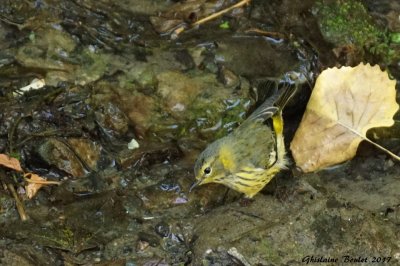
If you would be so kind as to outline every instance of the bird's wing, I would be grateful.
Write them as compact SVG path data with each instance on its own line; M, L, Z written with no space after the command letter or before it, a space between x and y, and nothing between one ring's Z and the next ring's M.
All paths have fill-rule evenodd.
M280 89L275 88L275 91L272 96L268 98L245 120L251 121L258 120L264 121L272 117L277 112L282 110L297 90L297 86L295 85L293 86L289 85L285 85Z

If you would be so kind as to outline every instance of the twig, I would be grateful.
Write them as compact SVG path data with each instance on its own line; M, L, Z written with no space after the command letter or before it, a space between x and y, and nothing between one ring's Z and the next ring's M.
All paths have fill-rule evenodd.
M243 0L229 7L204 18L197 21L191 25L192 27L203 24L204 23L208 21L218 17L232 10L233 9L237 8L249 3L252 0Z
M266 31L259 29L255 28L251 28L247 30L244 32L249 33L254 33L262 35L267 37L274 38L282 39L286 39L286 38L285 34L277 32Z
M13 196L15 200L17 209L18 212L22 221L26 221L28 218L27 214L26 213L24 208L24 204L22 202L19 198L18 195L15 190L12 184L7 184L7 187Z
M227 8L212 14L195 22L190 25L191 28L202 24L206 22L214 19L236 8L238 8L247 4L250 3L251 0L243 0ZM173 38L175 38L186 29L184 28L186 27L182 26L174 30L171 36Z

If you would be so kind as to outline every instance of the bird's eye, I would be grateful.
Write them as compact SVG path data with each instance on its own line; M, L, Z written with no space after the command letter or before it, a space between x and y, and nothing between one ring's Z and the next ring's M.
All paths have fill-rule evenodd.
M206 167L204 170L204 174L207 175L209 175L211 172L211 168L210 167Z

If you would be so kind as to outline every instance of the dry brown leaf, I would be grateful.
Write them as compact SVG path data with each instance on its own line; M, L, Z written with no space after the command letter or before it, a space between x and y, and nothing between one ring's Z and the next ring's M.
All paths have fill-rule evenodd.
M25 174L24 175L25 179L28 183L25 187L27 197L30 199L34 197L41 187L45 186L46 185L58 185L62 182L52 181L48 181L44 178L43 178L36 174L31 173L27 173Z
M37 192L42 186L47 185L57 185L61 184L61 182L55 181L48 181L44 178L43 178L38 175L31 173L24 173L25 180L29 183L25 187L27 197L31 199L31 198L35 196ZM9 155L4 154L0 154L0 166L3 166L14 170L19 172L23 172L19 160L16 159L8 156Z
M25 187L27 197L30 199L34 197L40 188L45 185L39 183L29 182ZM30 180L35 181L45 181L47 180L35 174L25 174L24 176Z
M390 80L387 73L380 70L379 66L373 66L361 64L356 67L331 68L322 72L318 78L300 125L295 135L290 147L297 166L304 172L316 171L345 161L354 157L359 144L363 140L367 140L395 157L395 155L376 144L366 138L366 131L374 127L388 127L394 124L393 116L399 108L396 99L395 80Z
M8 168L12 169L16 171L21 172L23 171L21 167L20 162L15 158L7 156L9 155L4 154L0 154L0 165L1 165Z

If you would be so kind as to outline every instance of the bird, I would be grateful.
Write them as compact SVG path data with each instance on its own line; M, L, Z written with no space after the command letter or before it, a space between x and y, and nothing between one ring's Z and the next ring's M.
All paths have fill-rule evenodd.
M278 83L276 82L275 91L272 96L268 98L253 112L248 116L244 122L229 134L209 144L204 151L199 154L194 166L194 171L196 180L188 191L192 191L195 187L209 183L217 183L222 184L234 190L244 194L246 198L251 199L270 182L273 177L283 169L286 169L288 165L283 133L283 124L282 111L288 102L293 96L297 89L298 85L290 85L282 86L278 91ZM265 122L272 119L271 127Z

